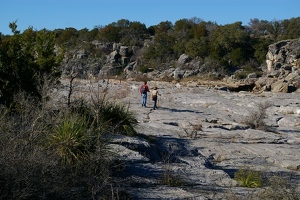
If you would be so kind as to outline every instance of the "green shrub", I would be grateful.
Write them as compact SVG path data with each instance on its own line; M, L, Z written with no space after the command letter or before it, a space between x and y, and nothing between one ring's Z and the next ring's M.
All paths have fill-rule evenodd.
M236 72L234 75L235 78L239 80L247 78L247 77L249 73L245 71L238 71L240 72Z
M44 81L38 77L47 76L50 82L54 83L61 76L58 67L63 57L63 53L61 51L57 57L54 53L55 48L55 34L45 29L38 31L34 31L32 27L25 30L22 35L17 29L16 21L9 24L14 35L2 39L1 34L0 35L0 74L1 78L0 83L0 104L4 104L9 107L11 103L14 103L12 97L20 91L29 93L33 96L40 98L42 96L39 86Z
M140 68L139 66L139 71L143 73L147 73L149 68L146 66L141 66Z
M129 107L125 105L106 101L108 102L105 102L99 107L97 111L103 120L108 123L110 131L113 133L123 133L129 135L133 135L136 133L134 128L137 123L137 121L133 113L129 111Z
M90 142L93 136L90 132L87 120L83 117L75 115L68 115L62 119L62 121L53 128L53 132L49 138L49 145L51 149L53 149L56 154L62 159L63 163L68 164L75 165L81 163L89 158L89 154L93 151L92 145Z
M89 120L89 125L94 127L95 129L99 129L100 132L118 133L121 134L132 135L136 134L135 127L137 125L137 121L135 116L133 112L129 111L129 106L117 101L110 97L110 92L108 86L101 91L100 90L98 95L96 91L96 93L92 93L91 100L78 100L77 102L73 102L72 108L72 112L79 115L84 116Z
M247 76L251 73L256 73L257 76L261 76L263 72L257 67L259 67L257 63L254 61L249 61L249 62L242 66L241 65L242 70L240 71L236 71L238 72L234 73L234 77L237 79L243 79L247 78Z
M234 65L237 66L241 64L241 63L245 63L246 59L247 61L246 50L242 48L236 48L232 50L229 55L229 58Z
M239 169L234 175L234 179L238 181L242 187L254 188L261 187L262 187L263 180L262 175L260 172L248 169Z

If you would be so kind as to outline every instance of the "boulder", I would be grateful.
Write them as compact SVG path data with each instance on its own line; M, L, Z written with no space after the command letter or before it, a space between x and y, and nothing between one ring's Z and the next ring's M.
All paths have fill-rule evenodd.
M288 87L289 85L287 81L283 80L280 80L276 82L271 85L271 91L274 92L282 92L287 93L288 91Z
M110 64L116 63L119 58L121 58L120 54L115 50L116 51L111 52L110 55L107 56L107 63L111 63Z
M296 39L292 40L287 40L281 41L271 45L269 45L269 49L266 56L267 70L270 71L275 70L273 69L279 68L283 65L287 64L288 66L292 66L292 68L299 68L300 59L300 39Z
M178 79L183 78L184 74L185 74L185 70L184 69L176 68L174 72L173 71L174 75L173 74L174 79Z
M184 54L182 54L179 58L177 62L179 64L177 65L182 65L191 61L190 57L188 55Z

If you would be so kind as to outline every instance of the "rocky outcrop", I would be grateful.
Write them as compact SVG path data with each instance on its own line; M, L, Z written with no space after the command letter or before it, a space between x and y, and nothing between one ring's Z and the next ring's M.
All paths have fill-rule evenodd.
M256 84L255 91L270 90L273 92L282 92L286 93L289 92L293 92L300 89L300 39L296 39L294 40L286 40L270 45L266 58L267 69L265 77L260 78Z
M270 73L272 71L281 69L289 71L300 69L300 39L296 39L294 40L286 40L270 45L269 48L267 55L266 54L267 69Z
M102 77L114 75L117 72L124 72L123 78L133 78L136 76L146 76L151 80L170 79L178 80L183 78L196 77L206 73L214 67L198 58L192 59L188 55L183 54L175 61L170 64L164 64L167 66L156 69L144 69L141 73L138 58L139 52L143 51L143 47L128 47L118 43L110 44L93 41L91 45L94 45L95 51L103 56L97 57L90 52L80 48L66 54L62 65L63 73L66 77L75 71L80 75L77 76L81 78L94 77ZM267 66L264 75L260 77L255 73L249 74L245 80L236 80L231 77L224 79L224 86L228 87L230 91L247 91L251 90L257 92L267 91L288 93L298 91L300 87L300 38L293 40L286 40L270 45L266 58L266 62ZM210 73L215 73L215 76L221 75L210 71ZM231 82L229 88L227 82ZM144 46L147 47L147 41Z

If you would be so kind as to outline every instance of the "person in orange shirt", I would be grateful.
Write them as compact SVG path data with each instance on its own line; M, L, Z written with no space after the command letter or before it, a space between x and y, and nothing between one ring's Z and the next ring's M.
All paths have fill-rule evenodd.
M158 90L157 92L157 87L154 87L152 92L151 93L152 100L154 101L153 110L156 110L157 104L157 98L159 94Z

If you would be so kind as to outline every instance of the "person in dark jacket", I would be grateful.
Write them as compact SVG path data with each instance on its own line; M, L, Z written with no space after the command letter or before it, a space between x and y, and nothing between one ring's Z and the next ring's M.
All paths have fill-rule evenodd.
M144 81L144 84L140 86L140 93L142 97L142 106L145 106L146 108L147 98L147 92L150 92L149 88L147 84L147 81Z

